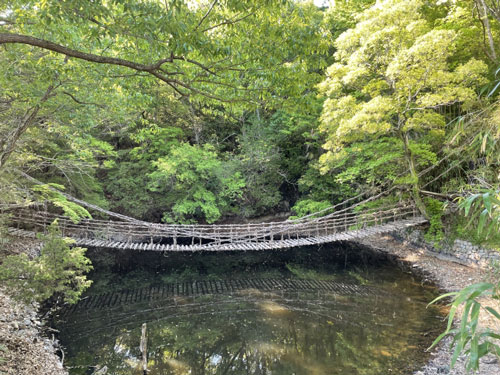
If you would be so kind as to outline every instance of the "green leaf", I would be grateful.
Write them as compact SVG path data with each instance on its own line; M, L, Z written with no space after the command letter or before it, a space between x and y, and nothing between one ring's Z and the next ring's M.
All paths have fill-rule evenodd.
M488 306L486 306L485 309L498 319L500 320L500 313L499 313L494 309Z

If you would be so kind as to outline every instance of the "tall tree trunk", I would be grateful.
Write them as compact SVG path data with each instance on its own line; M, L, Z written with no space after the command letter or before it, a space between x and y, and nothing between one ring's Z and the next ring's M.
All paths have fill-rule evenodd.
M417 207L421 213L424 217L428 218L425 206L421 197L420 192L419 183L419 179L418 174L416 170L414 156L410 148L409 141L408 132L403 132L402 136L404 147L405 155L408 164L411 181L411 188L412 196Z
M478 12L479 18L483 26L484 31L485 35L485 40L487 36L487 43L490 51L488 55L492 61L496 62L497 58L495 47L488 15L488 9L486 5L484 0L475 0L476 5ZM486 39L485 42L486 44Z
M15 149L17 142L22 135L29 127L35 123L35 121L43 103L49 99L54 89L54 86L50 85L47 89L44 95L36 105L28 109L23 117L20 121L18 126L4 139L0 140L0 171L3 169L10 156Z

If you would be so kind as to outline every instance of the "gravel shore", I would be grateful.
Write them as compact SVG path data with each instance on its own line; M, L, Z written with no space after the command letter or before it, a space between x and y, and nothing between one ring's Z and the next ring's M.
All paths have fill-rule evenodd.
M451 257L441 255L396 239L390 235L376 235L357 242L378 251L391 254L406 262L410 263L412 267L434 282L444 291L457 291L468 285L483 281L489 276L486 270L461 264ZM444 340L431 354L431 360L421 369L413 375L463 375L468 374L465 368L465 357L459 358L455 366L450 368L452 353L450 347L451 337ZM481 359L479 375L500 375L500 359L491 355ZM497 320L491 319L483 314L479 326L488 327L500 332ZM494 307L499 311L499 302L491 300L481 300L482 304ZM457 315L461 315L460 310Z
M44 327L38 315L38 308L37 304L27 305L13 300L4 289L0 287L0 375L67 375L60 358L56 353L57 343L53 337L49 338L42 333ZM37 255L37 250L41 244L35 240L16 238L2 245L0 251L0 257L17 254L22 251L32 258Z

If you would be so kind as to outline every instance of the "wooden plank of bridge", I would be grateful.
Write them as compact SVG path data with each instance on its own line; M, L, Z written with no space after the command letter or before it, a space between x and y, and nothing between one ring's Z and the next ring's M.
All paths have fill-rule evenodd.
M347 230L357 215L352 214L345 214L344 233L334 231L341 230L336 224L326 223L321 227L318 222L305 222L305 229L294 230L292 226L280 227L276 230L272 223L268 227L261 225L254 229L250 223L246 229L247 234L253 239L247 238L247 242L233 242L237 237L233 238L233 226L229 227L230 235L226 240L227 230L225 226L213 227L215 242L209 245L202 245L202 235L196 233L196 226L190 226L191 245L183 245L177 246L152 243L155 233L150 231L151 239L151 244L114 241L110 240L106 241L101 239L75 238L77 244L95 247L106 247L114 249L148 250L159 251L190 251L199 250L216 251L239 250L263 250L316 244L341 240L348 240L367 236L377 233L385 232L425 222L425 218L420 217L403 218L407 214L396 207L380 212L378 225L356 230ZM109 236L109 229L113 228L114 233L120 234L120 223L116 223L93 220L99 225L103 225L107 230ZM36 233L11 227L7 230L12 234L21 236L34 237ZM359 213L358 220L373 222L367 214ZM194 236L199 236L200 243L194 247ZM276 241L273 233L281 234L281 239ZM133 237L128 226L126 230L129 239ZM394 217L383 217L390 212L394 213ZM70 230L78 227L68 223ZM268 230L267 234L258 234L262 230ZM35 219L31 218L23 221L29 223ZM299 237L305 233L309 233L309 237ZM177 232L178 227L175 228L177 235L182 234L182 230ZM85 229L88 234L89 228L87 222ZM392 222L383 224L384 219ZM205 226L200 231L206 231ZM236 236L242 235L237 232ZM159 237L160 233L155 234Z

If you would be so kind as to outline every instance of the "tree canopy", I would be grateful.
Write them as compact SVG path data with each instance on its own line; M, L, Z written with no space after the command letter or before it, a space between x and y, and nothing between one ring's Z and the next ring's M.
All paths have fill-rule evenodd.
M7 202L54 199L20 177L24 172L54 186L65 186L66 192L115 211L152 221L211 222L233 218L237 220L295 209L303 213L362 193L397 184L403 193L409 191L425 212L425 203L420 197L427 191L447 195L459 190L472 191L471 177L489 186L499 183L494 171L498 164L498 125L495 119L498 86L496 42L499 36L498 9L491 0L447 1L368 0L340 1L322 9L307 1L227 0L165 1L113 0L105 1L0 1L1 88L0 99L0 186Z

